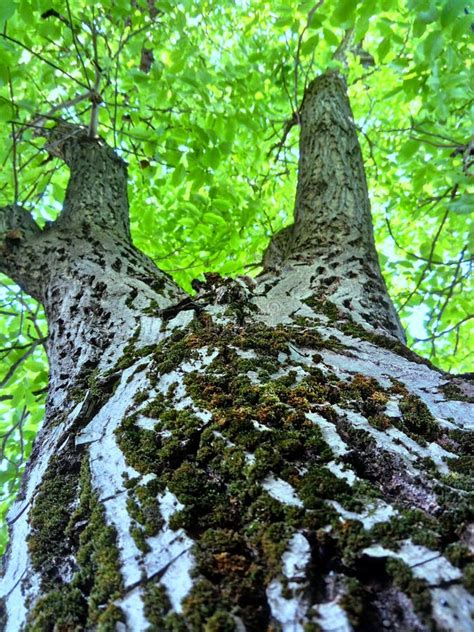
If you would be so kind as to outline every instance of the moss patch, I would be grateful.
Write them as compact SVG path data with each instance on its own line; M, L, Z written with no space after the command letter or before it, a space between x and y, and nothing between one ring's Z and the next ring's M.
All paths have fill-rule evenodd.
M89 465L84 457L78 472L79 459L75 461L74 478L68 485L69 502L60 514L61 520L52 523L48 547L58 555L76 558L75 572L69 584L64 584L59 576L44 572L48 559L39 553L44 549L36 547L45 539L37 537L50 523L40 519L46 509L44 496L38 495L31 515L37 524L31 540L34 544L35 564L42 563L37 569L42 572L44 593L35 604L28 616L27 630L31 632L51 630L77 630L95 626L103 632L111 632L116 629L116 623L124 620L123 612L112 602L121 596L123 588L114 528L106 524L103 508L91 487ZM40 492L52 492L51 480L57 480L59 489L61 480L57 478L60 459L54 458L49 468ZM79 504L75 510L71 512L71 503L80 485ZM64 501L64 495L57 495L56 502Z
M77 456L61 455L52 457L40 487L29 515L31 533L28 539L28 546L34 568L44 576L53 580L57 573L57 561L67 557L72 543L64 535L78 491L80 472L80 461Z
M184 600L182 615L171 614L169 601L163 587L152 582L146 586L146 612L154 630L235 629L234 612L251 632L266 629L270 619L265 588L281 572L282 557L294 532L304 532L317 551L321 545L319 535L330 529L323 539L338 572L352 578L344 605L355 626L361 620L370 591L358 576L362 549L376 541L395 549L400 540L408 537L437 551L455 538L454 521L464 517L465 506L454 511L455 490L447 500L449 511L434 517L399 503L399 516L366 532L359 520L343 520L329 501L333 499L349 510L362 513L371 499L381 497L393 504L396 485L403 485L402 475L394 482L398 465L395 458L381 451L375 439L336 414L333 403L361 413L380 431L394 425L420 444L443 439L456 443L439 427L422 401L400 384L385 389L375 379L358 374L346 383L328 369L324 371L305 362L313 351L314 361L319 363L318 349L341 348L339 341L326 341L306 323L271 328L264 325L217 325L199 318L150 350L149 378L156 391L162 376L173 373L168 390L150 398L140 392L115 434L129 464L142 474L154 474L153 488L142 490L137 481L128 481L130 514L134 521L133 535L142 552L147 550L147 538L161 527L156 498L167 487L184 507L170 518L170 528L183 529L194 541L195 585ZM306 414L314 411L332 423L349 448L340 461L350 465L360 479L352 486L325 467L335 456L319 428ZM397 567L389 577L417 602L417 608L429 616L426 587ZM270 474L291 485L305 507L287 505L273 498L261 485ZM176 408L175 396L183 384L194 405L211 413L205 421L193 408ZM394 394L400 402L401 418L388 417L383 411ZM314 565L314 584L324 586L328 567ZM157 421L153 430L145 430L138 422L140 414ZM213 359L194 371L191 364L212 352ZM438 476L431 462L421 463L428 477ZM294 345L306 349L300 363ZM423 595L414 596L418 587ZM411 475L403 471L408 482Z

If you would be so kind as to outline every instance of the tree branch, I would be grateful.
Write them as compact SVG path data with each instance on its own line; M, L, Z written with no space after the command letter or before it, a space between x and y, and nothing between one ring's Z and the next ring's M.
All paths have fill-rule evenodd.
M28 266L28 259L25 260L25 252L30 244L41 234L41 230L34 220L30 213L18 205L14 204L0 208L0 271L4 273L17 283L22 287L29 287L28 292L33 296L37 296L37 287L31 288L28 277L30 275L25 274Z
M60 121L53 129L45 129L40 133L47 138L46 149L52 156L60 158L69 166L71 174L67 189L62 213L56 223L69 226L85 223L103 227L118 234L127 241L131 240L129 228L129 210L127 194L127 170L125 162L100 138L91 138L86 128Z

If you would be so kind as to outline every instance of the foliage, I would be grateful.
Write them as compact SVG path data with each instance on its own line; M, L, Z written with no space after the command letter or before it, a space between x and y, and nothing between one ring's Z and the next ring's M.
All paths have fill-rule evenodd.
M242 0L180 0L103 0L92 5L84 0L5 0L0 7L0 145L2 205L16 201L30 209L40 224L55 218L60 208L68 173L60 162L48 160L34 131L41 117L59 117L87 125L95 96L101 97L99 132L128 161L132 227L135 242L189 291L191 279L210 269L225 275L258 272L262 253L270 235L291 221L298 154L296 127L285 137L286 124L298 109L307 81L327 68L347 29L353 29L353 44L347 55L347 73L351 100L365 155L381 263L413 348L447 369L468 370L472 324L468 301L469 235L473 194L468 192L468 173L473 161L469 132L468 56L473 18L460 0L329 0L317 2ZM9 505L41 415L47 365L42 349L46 321L39 307L4 278L0 287L0 385L0 428L3 456L0 474L3 496L0 513Z

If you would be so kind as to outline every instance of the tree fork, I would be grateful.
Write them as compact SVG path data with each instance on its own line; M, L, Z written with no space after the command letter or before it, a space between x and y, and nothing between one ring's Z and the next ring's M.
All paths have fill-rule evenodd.
M18 207L6 207L1 216L5 244L12 230L23 234L0 261L4 270L43 300L49 323L48 353L51 375L45 422L36 440L18 498L9 515L11 537L2 580L6 632L66 629L259 632L277 628L284 632L382 629L427 631L436 626L455 632L472 624L474 562L468 546L472 539L472 511L469 505L470 385L429 367L392 335L371 334L370 328L393 334L393 322L374 275L375 262L364 249L374 247L370 230L361 225L369 217L359 153L337 79L332 76L312 85L308 95L327 89L321 124L311 127L317 105L309 95L302 111L310 130L327 136L324 147L303 126L301 151L314 152L308 162L302 155L295 222L289 248L279 260L268 250L269 267L254 286L248 279L229 280L210 274L200 294L191 301L131 243L128 230L125 165L98 139L84 138L84 130L52 133L48 149L66 161L72 172L63 212L49 228L40 231ZM353 249L343 265L327 272L329 247L321 214L331 207L342 234L336 245ZM337 163L321 177L318 155L341 135L353 158L345 163L337 145L326 155ZM347 189L332 208L321 185L330 176ZM346 170L353 167L358 186L351 190ZM362 213L350 233L351 213ZM331 139L327 125L342 127ZM371 296L368 281L379 288Z

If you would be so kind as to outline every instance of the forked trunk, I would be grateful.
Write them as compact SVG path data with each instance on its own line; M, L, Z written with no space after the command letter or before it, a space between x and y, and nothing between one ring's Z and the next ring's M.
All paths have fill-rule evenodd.
M0 228L5 237L0 267L46 307L49 324L48 349L51 377L45 422L37 438L18 499L9 514L11 536L2 583L5 631L88 630L224 631L449 630L472 630L474 570L470 468L472 385L439 372L408 350L377 264L362 161L343 81L332 73L311 84L301 112L301 159L294 226L273 238L265 257L265 271L256 283L244 276L231 281L210 273L197 296L189 298L132 245L129 232L125 165L109 148L78 129L61 125L49 136L49 151L64 158L72 171L63 213L53 225L42 232L25 211L14 206L1 209Z

